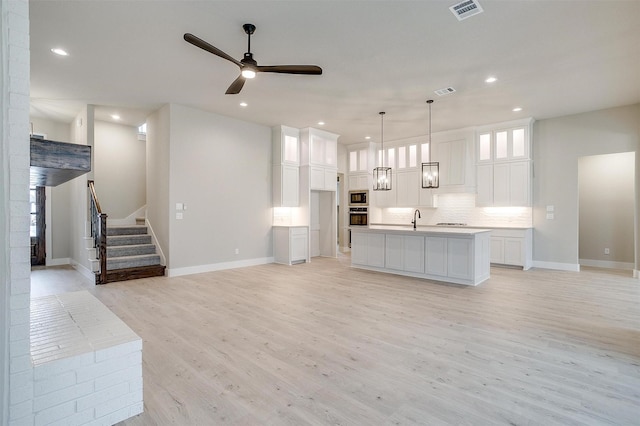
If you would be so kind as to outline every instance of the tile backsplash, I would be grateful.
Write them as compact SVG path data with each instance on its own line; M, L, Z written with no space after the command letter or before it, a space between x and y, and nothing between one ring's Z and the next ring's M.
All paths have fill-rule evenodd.
M475 194L458 193L451 194L437 194L437 208L426 208L420 209L421 217L418 221L418 225L434 225L441 222L454 223L465 223L471 226L512 227L532 227L532 207L475 207ZM386 208L381 211L380 223L389 224L400 224L407 225L412 223L414 208Z

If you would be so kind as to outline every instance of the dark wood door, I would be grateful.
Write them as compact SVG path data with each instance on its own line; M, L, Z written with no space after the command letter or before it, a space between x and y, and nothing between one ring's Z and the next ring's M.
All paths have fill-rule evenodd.
M30 226L31 248L31 265L45 265L46 256L45 245L45 187L40 186L32 188L30 192L30 205L31 217Z

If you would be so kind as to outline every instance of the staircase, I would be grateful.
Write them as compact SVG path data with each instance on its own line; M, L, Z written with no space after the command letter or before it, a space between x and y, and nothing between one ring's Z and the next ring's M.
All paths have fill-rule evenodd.
M161 260L152 241L150 236L147 232L147 227L143 225L132 225L128 226L113 226L107 227L107 245L106 249L107 269L106 282L122 281L149 277L164 276L165 266L160 264Z

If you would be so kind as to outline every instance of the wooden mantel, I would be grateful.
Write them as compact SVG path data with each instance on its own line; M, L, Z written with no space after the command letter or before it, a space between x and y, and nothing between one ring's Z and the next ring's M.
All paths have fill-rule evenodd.
M91 171L91 146L83 145L33 138L30 139L30 182L32 186L56 186Z

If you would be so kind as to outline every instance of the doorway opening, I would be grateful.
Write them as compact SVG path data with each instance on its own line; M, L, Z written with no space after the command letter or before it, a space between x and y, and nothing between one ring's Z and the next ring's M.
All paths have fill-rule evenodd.
M39 186L30 188L30 234L31 256L31 266L38 266L45 265L46 261L45 216L45 204L46 200L45 191L45 187Z
M620 153L580 157L578 161L579 207L579 262L581 266L628 270L634 270L635 249L635 152Z

